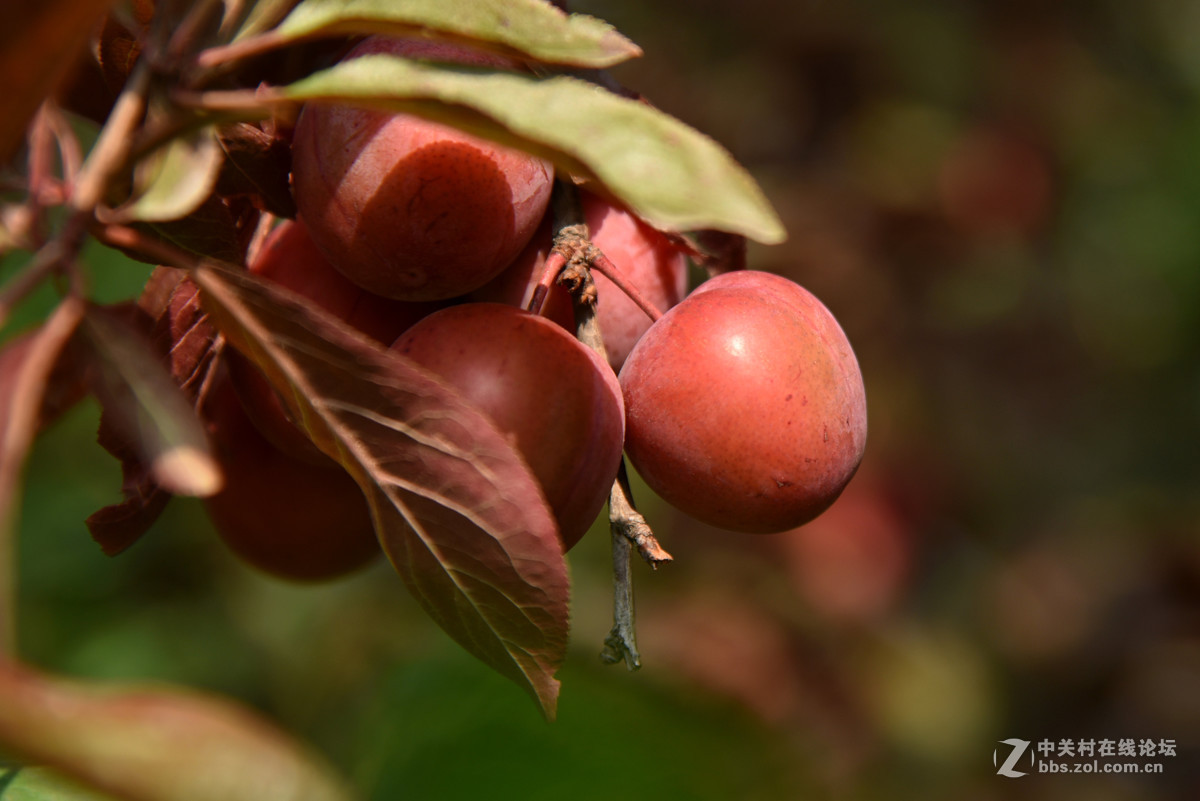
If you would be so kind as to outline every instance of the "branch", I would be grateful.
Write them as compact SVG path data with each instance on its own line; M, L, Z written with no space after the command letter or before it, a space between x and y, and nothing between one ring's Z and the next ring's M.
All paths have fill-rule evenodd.
M10 314L15 307L41 285L44 280L62 268L70 254L58 240L53 240L42 247L28 264L0 288L0 329L6 325Z
M8 415L0 421L0 655L13 654L16 642L16 598L15 539L18 517L21 475L37 429L37 421L48 379L60 353L83 318L86 302L79 295L68 295L57 307L36 335L18 370L15 380L8 390Z
M90 154L83 165L77 181L72 191L71 206L78 218L90 218L103 199L107 188L125 163L134 137L133 133L141 122L145 111L151 73L146 63L142 62L135 70L115 104L108 120Z
M592 349L607 363L608 359L596 312L596 291L590 270L599 263L612 271L600 270L637 303L640 295L591 241L576 187L563 181L556 181L552 197L555 235L553 248L530 305L539 309L551 285L556 281L567 287L575 300L576 337ZM614 601L614 624L600 655L601 661L611 664L624 660L631 671L640 667L640 656L637 650L631 565L633 546L637 546L640 556L653 567L672 560L671 556L659 545L646 521L634 506L625 464L622 458L610 495L609 512L612 542ZM654 320L659 316L651 303L640 304Z
M612 535L612 551L614 575L614 625L604 644L599 658L608 665L624 660L630 671L640 668L641 664L636 641L632 578L630 572L632 546L630 542L614 525Z
M620 533L636 547L642 559L655 569L661 564L673 561L673 557L661 547L645 519L634 506L626 465L622 458L610 498L610 519L614 533Z

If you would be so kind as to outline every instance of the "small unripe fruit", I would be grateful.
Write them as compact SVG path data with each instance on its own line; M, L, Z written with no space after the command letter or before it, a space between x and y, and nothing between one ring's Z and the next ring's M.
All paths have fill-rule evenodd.
M485 303L472 303L451 307L427 317L399 338L393 349L442 378L489 417L500 431L506 433L540 484L546 500L557 521L564 550L574 545L588 529L606 500L619 465L624 437L624 412L619 384L608 365L588 348L551 321L508 305Z
M247 417L231 386L224 381L216 385L204 410L215 456L226 478L222 491L204 500L204 506L220 538L239 558L262 571L291 581L318 581L336 578L365 566L381 554L365 497L351 477L332 461L327 468L292 458L272 446Z
M784 531L812 520L832 504L853 475L864 453L867 426L865 393L855 354L836 320L813 295L789 280L762 272L737 271L712 278L652 326L632 352L620 375L627 411L627 454L648 485L670 504L700 520L726 529L760 533Z
M554 172L549 162L415 116L340 106L309 104L298 119L293 142L293 192L301 218L310 226L314 240L335 266L357 284L377 294L407 300L436 300L462 295L483 285L510 264L532 236L548 204ZM362 42L346 59L381 53L511 69L516 66L506 59L453 46L374 36Z

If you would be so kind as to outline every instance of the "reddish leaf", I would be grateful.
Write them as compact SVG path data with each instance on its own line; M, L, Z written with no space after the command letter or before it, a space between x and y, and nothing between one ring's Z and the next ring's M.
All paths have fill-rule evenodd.
M323 760L248 710L223 699L188 690L162 687L111 687L49 677L10 661L0 661L0 747L25 759L51 766L97 789L129 801L349 801L354 795Z
M114 99L122 90L141 52L141 45L138 35L131 31L110 14L105 20L99 36L96 52L96 57L105 81Z
M151 276L135 310L130 311L129 319L153 337L155 350L169 367L173 379L194 404L202 396L202 387L213 363L215 331L198 304L198 291L182 271L159 267ZM102 508L88 517L86 523L93 538L107 555L117 555L143 536L165 508L172 495L159 486L150 467L144 460L139 449L115 426L108 412L103 412L98 437L100 445L121 462L123 502Z
M114 556L124 551L144 535L158 518L172 496L155 481L152 472L142 459L140 454L119 432L115 431L108 417L102 417L98 435L98 443L121 462L123 502L104 507L88 517L85 522L93 539L107 555Z
M241 272L206 264L192 272L206 307L224 335L262 369L316 444L350 471L368 498L381 544L414 595L437 623L470 652L532 693L550 719L554 715L559 683L552 677L565 656L568 625L568 576L554 523L536 482L508 440L483 415L436 378L396 354L383 349L314 308Z
M82 53L93 28L103 17L114 0L42 0L38 2L7 2L0 4L0 84L5 88L0 94L0 163L7 161L16 150L23 138L26 126L41 102L63 81Z
M207 497L218 491L222 483L220 470L211 454L207 436L190 402L161 363L149 340L137 326L131 325L118 314L104 307L92 306L88 310L80 330L90 347L95 368L93 388L117 434L140 453L140 458L147 463L156 481L166 489L177 494Z
M156 347L163 356L175 381L194 402L200 400L202 387L215 357L214 346L217 333L200 304L199 291L183 271L162 267L152 274L138 303L139 308L153 320L153 335Z
M206 257L234 263L242 263L260 213L249 203L237 198L223 199L214 193L194 211L182 219L167 222L147 223L135 223L135 227L167 240L192 253ZM127 251L127 255L141 261L147 261L146 257L135 251Z
M291 159L289 142L250 124L239 123L217 128L218 140L227 157L218 178L217 190L222 196L249 195L258 207L282 217L293 218L296 212L290 189L289 176Z

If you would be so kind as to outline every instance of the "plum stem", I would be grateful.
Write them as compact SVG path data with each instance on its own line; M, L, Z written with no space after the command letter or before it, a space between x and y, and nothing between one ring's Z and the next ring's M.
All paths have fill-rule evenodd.
M653 322L663 314L591 240L576 186L557 180L551 197L555 226L554 244L529 306L530 311L538 312L544 300L554 282L574 284L573 293L578 293L580 284L594 298L593 284L589 276L579 275L594 270L606 277L635 303Z
M593 245L590 245L585 256L590 268L605 276L625 294L654 322L661 318L662 312L639 291L636 287L625 275L606 255Z
M558 249L553 249L547 258L544 269L528 305L527 310L535 314L542 314L545 301L551 288L566 265L566 259Z

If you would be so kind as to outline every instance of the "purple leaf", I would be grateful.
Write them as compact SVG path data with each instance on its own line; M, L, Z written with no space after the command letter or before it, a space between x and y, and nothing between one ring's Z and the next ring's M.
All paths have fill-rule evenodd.
M207 310L228 341L259 366L317 446L344 466L366 494L382 546L411 591L434 620L471 653L530 692L549 719L554 717L559 682L552 677L566 655L569 583L555 524L538 486L522 459L489 419L434 376L354 332L335 319L240 270L205 264L192 272Z

